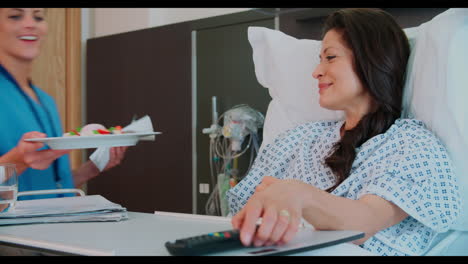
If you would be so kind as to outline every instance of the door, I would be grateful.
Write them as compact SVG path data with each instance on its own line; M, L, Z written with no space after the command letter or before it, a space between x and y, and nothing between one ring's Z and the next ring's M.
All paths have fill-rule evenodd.
M33 66L32 80L38 86L54 98L58 107L62 122L62 126L64 130L70 130L82 125L81 104L81 8L46 8L46 19L48 23L48 35L42 47L41 54L36 60ZM79 150L73 150L70 155L73 170L82 164L82 152Z
M209 186L208 193L200 187L197 193L197 199L196 210L198 214L218 215L226 210L213 209L212 198L210 198L218 175L211 174L217 164L210 164L210 136L201 132L205 128L209 128L212 123L212 97L217 96L217 110L219 118L226 111L237 105L245 104L265 115L269 103L271 99L267 89L260 85L256 79L252 55L252 49L248 40L248 27L253 26L274 28L274 18L264 20L231 24L224 26L207 28L196 31L196 85L195 89L196 101L196 115L194 136L196 140L196 186ZM239 179L246 173L251 162L251 147L247 149L244 143L241 149L247 151L236 160L231 163L225 163L226 167L231 165L234 170L230 170L231 175L235 173ZM221 119L218 125L223 126L223 122ZM261 136L261 130L257 133Z

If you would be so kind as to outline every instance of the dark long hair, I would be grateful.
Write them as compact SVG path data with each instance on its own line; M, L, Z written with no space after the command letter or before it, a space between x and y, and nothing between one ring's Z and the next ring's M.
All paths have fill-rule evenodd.
M326 191L330 192L334 189L349 176L353 162L356 156L356 149L369 139L386 131L401 115L402 99L405 71L410 52L409 42L404 32L391 15L380 9L353 9L339 10L329 15L325 22L323 36L330 30L335 30L340 33L346 46L351 49L354 55L354 69L364 88L370 93L375 107L373 111L363 116L356 126L350 130L346 130L340 141L334 144L331 155L326 158L325 162L331 169L337 178L337 183Z

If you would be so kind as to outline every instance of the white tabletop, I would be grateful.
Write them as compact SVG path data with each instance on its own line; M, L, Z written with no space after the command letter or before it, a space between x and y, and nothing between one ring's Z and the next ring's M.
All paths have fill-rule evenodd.
M164 245L165 241L171 241L180 238L207 233L232 229L231 223L213 218L197 219L188 214L168 215L128 212L129 219L124 221L116 222L65 223L16 225L10 226L0 226L0 242L5 244L63 254L86 255L146 256L168 256L169 254ZM323 255L369 255L371 253L349 242L333 246L301 253L296 255L318 256Z

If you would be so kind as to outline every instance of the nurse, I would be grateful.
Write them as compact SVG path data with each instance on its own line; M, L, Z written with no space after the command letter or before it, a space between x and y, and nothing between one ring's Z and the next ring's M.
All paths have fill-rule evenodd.
M61 137L63 132L57 108L53 98L36 86L31 78L32 66L35 58L39 56L41 45L47 33L46 10L42 8L0 8L0 162L16 163L19 179L19 191L26 191L78 187L101 173L92 161L87 161L75 171L71 171L69 156L70 150L53 150L45 148L43 144L23 141L28 138L49 137ZM104 170L109 169L119 164L125 155L126 147L116 147L111 149L109 162ZM30 199L47 198L69 196L74 194L50 194L52 195L29 196L20 197L24 199Z
M401 118L403 84L410 48L406 34L388 13L377 9L342 9L330 15L325 23L319 64L311 74L319 83L318 87L313 87L320 95L319 104L328 109L345 111L345 120L329 122L314 122L302 124L278 136L273 143L267 145L260 150L253 167L242 181L228 192L233 227L240 230L242 244L258 246L287 243L296 235L301 219L305 220L318 230L358 230L365 233L365 237L353 242L361 247L377 255L422 255L430 246L435 236L450 229L460 213L461 201L457 182L449 155L441 141L419 120ZM256 224L260 217L262 221L257 231Z

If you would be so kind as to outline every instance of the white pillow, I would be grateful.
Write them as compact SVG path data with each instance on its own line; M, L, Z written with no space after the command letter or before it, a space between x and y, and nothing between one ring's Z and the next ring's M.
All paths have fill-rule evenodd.
M326 120L337 120L343 116L342 111L332 111L321 107L318 102L319 97L318 90L318 81L311 76L319 60L321 41L311 40L299 40L276 30L260 27L248 27L248 38L253 50L253 58L257 80L263 86L269 89L269 93L272 99L268 107L264 124L262 146L273 140L280 133L299 124L311 121Z
M468 107L464 100L468 95L468 9L449 9L418 27L405 29L412 50L407 69L407 77L404 91L402 116L422 120L442 141L447 148L453 161L460 187L460 193L464 202L461 215L454 228L458 230L468 230L468 157ZM309 121L328 120L337 120L343 118L343 112L323 109L318 103L317 80L312 78L312 72L319 61L320 41L294 38L276 30L258 27L249 27L248 32L249 41L253 49L253 57L257 79L261 85L268 89L272 100L268 108L264 125L264 140L262 145L268 143L279 133L298 124Z
M468 94L468 9L462 8L460 9L450 9L438 15L428 22L420 25L418 31L413 51L408 62L407 75L403 100L403 117L416 118L421 120L441 139L448 150L452 160L460 187L460 193L464 202L462 213L453 229L468 230L468 108L466 101Z

